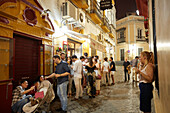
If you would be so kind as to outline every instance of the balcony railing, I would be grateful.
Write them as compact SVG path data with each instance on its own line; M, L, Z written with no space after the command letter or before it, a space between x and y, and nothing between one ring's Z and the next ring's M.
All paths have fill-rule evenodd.
M109 25L114 29L116 29L114 25L112 24Z
M95 0L90 0L91 4L90 2L90 13L94 13L102 20L103 15L102 14L100 10L100 6L98 4Z
M125 37L122 37L117 39L117 43L121 43L126 42L125 38L126 39Z
M109 29L110 29L110 33L112 33L113 35L114 31L113 33L114 27L111 25L113 24L110 24Z
M136 41L146 41L148 40L144 37L146 36L136 36Z
M103 17L103 21L104 25L108 27L109 30L110 26L109 21L107 17Z

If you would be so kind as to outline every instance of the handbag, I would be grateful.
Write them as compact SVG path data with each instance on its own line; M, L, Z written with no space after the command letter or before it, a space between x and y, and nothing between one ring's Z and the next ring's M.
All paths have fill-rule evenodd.
M101 75L98 74L98 76L96 76L96 79L101 79Z
M40 92L36 92L35 95L35 99L38 98L42 98L40 99L44 98L44 92L42 91Z

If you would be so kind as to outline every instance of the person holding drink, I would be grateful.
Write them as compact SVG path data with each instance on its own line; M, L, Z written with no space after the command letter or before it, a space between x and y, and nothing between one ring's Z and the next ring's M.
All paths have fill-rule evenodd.
M144 112L145 113L150 113L151 111L151 99L153 98L153 94L152 93L153 87L152 83L154 79L154 57L152 52L144 51L142 53L141 51L140 60L141 64L139 69L135 67L134 69L137 74L139 74L139 80L140 96L140 110Z

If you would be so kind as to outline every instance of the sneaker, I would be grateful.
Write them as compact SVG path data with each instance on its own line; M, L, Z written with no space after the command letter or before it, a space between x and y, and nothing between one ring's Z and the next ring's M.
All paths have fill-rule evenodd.
M79 99L76 98L72 98L74 99L71 99L71 101L75 101Z
M89 98L94 98L91 96L89 96Z
M63 110L59 113L66 113L68 112Z
M62 108L57 108L59 109L54 109L59 112L60 111L62 111Z

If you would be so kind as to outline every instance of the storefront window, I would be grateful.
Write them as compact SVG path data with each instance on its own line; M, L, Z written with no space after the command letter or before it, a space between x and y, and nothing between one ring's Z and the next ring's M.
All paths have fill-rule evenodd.
M68 42L68 57L74 55L75 53L75 44L71 42Z
M44 56L45 60L45 73L43 74L48 75L52 73L53 73L53 58L52 60L53 54L53 47L48 45L45 45L45 55L44 53L45 57Z
M13 58L14 60L13 55L13 39L5 38L0 37L0 81L6 80L13 79Z
M75 45L75 56L76 54L79 59L82 54L82 45L77 43Z
M74 43L68 43L68 48L71 48L69 49L74 48Z
M76 55L79 59L82 54L82 45L83 44L72 41L68 41L68 56Z

